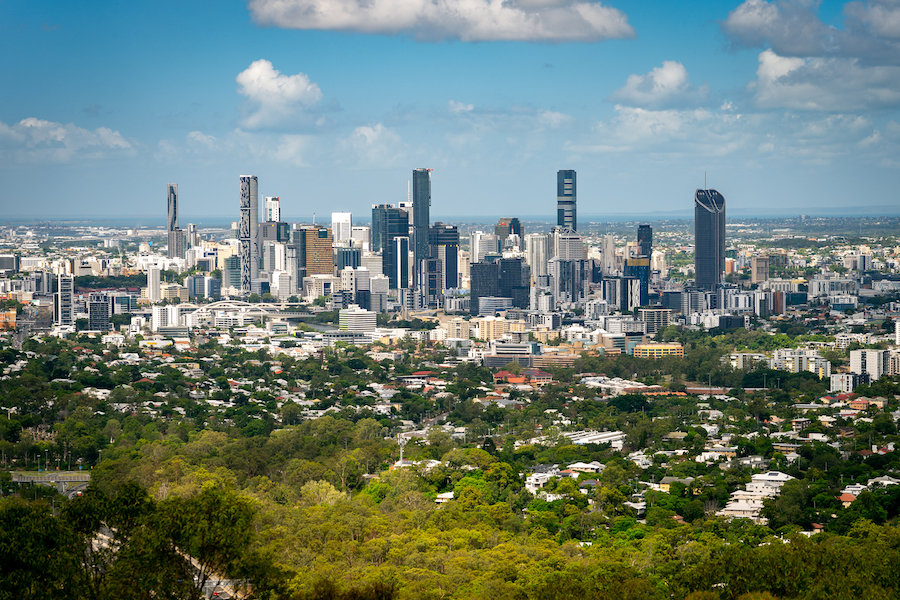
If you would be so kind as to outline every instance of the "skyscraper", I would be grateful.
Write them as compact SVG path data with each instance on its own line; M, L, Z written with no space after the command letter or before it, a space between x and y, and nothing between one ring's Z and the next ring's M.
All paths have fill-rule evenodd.
M566 229L554 228L551 233L551 244L552 256L564 260L583 260L586 255L586 249L580 235L573 231Z
M258 278L259 259L258 242L258 180L256 176L246 175L240 177L240 200L241 218L239 232L239 246L241 261L241 294L250 294L253 280Z
M147 271L147 298L154 303L161 301L161 293L160 289L161 279L161 272L159 266L150 266Z
M352 216L350 212L332 212L331 216L333 239L335 243L344 242L350 239L352 235L352 226L351 222Z
M495 234L501 242L505 241L507 237L514 234L519 236L521 239L523 234L520 219L513 217L504 217L500 219L495 227Z
M513 306L521 308L528 308L530 299L531 269L523 257L505 258L499 260L499 276L500 296L513 299Z
M650 257L652 253L652 227L648 224L643 224L638 226L637 241L639 249L639 255L642 256Z
M185 258L184 235L179 227L178 218L178 184L174 183L170 183L166 185L167 193L167 249L169 258Z
M385 238L387 230L387 220L388 210L394 208L393 205L388 204L372 205L372 217L371 238L370 251L377 252L383 250L385 243Z
M470 235L470 258L472 263L483 262L486 256L493 255L499 255L499 243L496 235L487 233L480 231L473 231Z
M59 274L58 279L56 302L56 317L57 323L61 326L75 326L74 309L74 277L71 275Z
M616 265L615 240L613 234L606 234L601 241L601 271L603 277L610 277L616 274Z
M178 228L178 216L177 207L178 187L178 183L170 183L166 185L167 193L167 231L172 231Z
M624 274L625 278L637 278L640 282L638 306L646 306L649 302L650 261L649 257L644 256L629 258L625 260Z
M458 287L458 272L459 234L457 226L447 225L439 222L430 228L430 236L431 256L441 261L441 282L440 291Z
M559 170L557 176L557 187L558 193L557 206L558 226L569 229L573 231L577 231L576 206L576 172L573 170Z
M280 197L265 197L264 204L265 221L276 222L281 221L280 204Z
M409 289L410 285L409 276L409 263L410 241L409 236L405 235L398 235L389 238L385 252L384 271L389 278L391 289Z
M531 268L531 273L535 277L548 275L548 260L551 258L550 253L549 238L547 234L543 233L533 233L525 235L525 255L526 261Z
M725 268L725 198L715 190L702 190L698 189L695 194L695 285L700 289L713 290L722 284Z
M299 226L292 231L292 243L297 249L297 259L300 272L298 279L316 275L333 275L334 265L334 257L332 231L327 228L315 226Z
M382 257L383 273L389 277L391 289L399 289L397 274L401 271L397 264L407 262L406 258L397 254L398 246L392 241L399 236L408 238L410 225L409 220L409 214L406 210L386 204L372 206L372 251L382 250ZM401 287L408 286L407 278L402 278L407 284ZM406 247L408 251L408 239Z
M429 257L429 237L431 193L431 169L423 168L418 168L413 170L412 191L412 220L413 236L412 240L414 260L414 277L418 280L419 263Z

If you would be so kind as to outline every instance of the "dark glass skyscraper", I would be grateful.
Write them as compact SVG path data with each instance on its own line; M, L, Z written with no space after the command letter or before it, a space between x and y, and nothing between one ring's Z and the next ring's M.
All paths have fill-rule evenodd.
M498 261L499 273L500 297L513 298L513 306L520 308L528 308L530 297L531 270L524 258L505 258Z
M559 170L557 176L558 202L557 206L558 224L559 227L569 229L573 231L577 230L576 205L576 172L573 170Z
M470 265L470 314L479 314L479 299L483 297L496 297L500 296L500 267L498 263L494 262L477 262Z
M458 268L459 234L458 227L437 222L430 229L430 248L431 256L440 260L442 265L442 285L441 290L458 287Z
M374 253L383 250L385 243L387 228L387 211L394 208L393 205L388 204L372 205L371 249Z
M500 219L495 227L495 234L502 244L507 237L514 234L519 236L521 239L523 236L522 227L519 219L514 217L504 217Z
M725 198L715 190L697 190L695 194L695 283L698 288L709 290L713 290L722 284L725 268Z
M179 227L178 216L178 184L174 183L166 184L167 194L167 245L169 258L185 258L184 235L182 231Z
M412 241L414 260L414 276L418 281L419 267L420 263L430 256L429 239L431 192L431 169L423 168L418 168L413 170L412 191L412 219L413 237Z
M639 249L639 255L642 256L650 257L652 252L652 227L648 224L642 224L644 225L639 225L637 237L637 242Z
M640 290L638 306L647 306L649 302L650 261L649 257L645 256L626 259L623 273L626 278L637 278L640 283Z

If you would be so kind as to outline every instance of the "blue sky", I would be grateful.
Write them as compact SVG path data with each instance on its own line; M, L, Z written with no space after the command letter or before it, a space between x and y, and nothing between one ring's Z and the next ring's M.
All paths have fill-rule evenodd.
M4 0L0 2L0 166L5 184L0 191L0 211L9 218L116 217L164 217L166 182L179 183L183 220L237 217L239 174L257 174L261 194L281 196L284 216L290 221L347 209L366 221L373 203L404 201L412 168L433 167L433 216L553 216L557 169L577 169L579 214L602 218L645 212L648 219L692 209L693 191L707 180L726 197L730 214L846 212L900 212L900 8L897 0L850 2L808 1L663 2L566 0L285 0L154 2Z

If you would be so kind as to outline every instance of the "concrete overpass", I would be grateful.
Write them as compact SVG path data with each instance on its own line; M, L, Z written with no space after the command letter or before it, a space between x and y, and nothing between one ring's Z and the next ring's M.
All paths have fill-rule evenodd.
M27 483L42 484L52 486L56 486L60 494L65 494L79 489L83 489L90 480L90 471L63 471L59 472L51 472L36 474L30 474L19 472L12 472L12 483Z

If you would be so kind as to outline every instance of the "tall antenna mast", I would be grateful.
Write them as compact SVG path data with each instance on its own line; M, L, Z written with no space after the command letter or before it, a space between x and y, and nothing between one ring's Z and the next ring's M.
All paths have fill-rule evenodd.
M704 175L704 189L708 189L707 186L707 174L705 170Z

